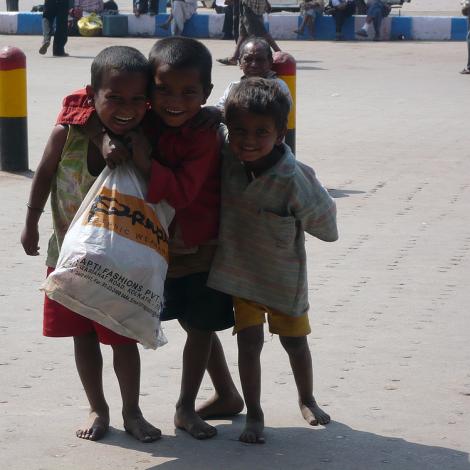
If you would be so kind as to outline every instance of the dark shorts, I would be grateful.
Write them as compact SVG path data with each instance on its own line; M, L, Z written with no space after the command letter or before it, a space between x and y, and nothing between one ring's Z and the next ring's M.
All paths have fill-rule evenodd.
M164 308L161 317L162 321L177 319L185 323L191 328L208 331L217 331L226 329L234 326L234 318L232 297L224 293L210 288L206 285L208 276L208 272L188 275L180 278L169 278L165 281L164 300Z
M258 37L264 37L267 33L264 23L263 15L257 15L249 8L244 5L240 2L240 17L239 32L240 36L247 37L255 36Z

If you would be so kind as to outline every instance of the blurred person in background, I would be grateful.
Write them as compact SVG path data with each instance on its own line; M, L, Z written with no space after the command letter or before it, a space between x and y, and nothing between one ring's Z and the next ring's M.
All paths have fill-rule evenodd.
M345 22L349 18L355 13L356 5L355 0L330 0L327 11L332 15L335 21L336 29L336 40L343 40L343 35L342 31Z
M43 12L42 24L43 30L43 41L38 53L42 55L46 54L51 41L52 36L54 37L53 42L53 56L58 57L67 57L68 55L64 49L68 39L68 22L69 0L45 0Z
M467 61L467 66L460 72L461 74L470 75L470 0L462 0L462 14L467 17L468 22L467 41L468 56Z
M380 40L380 35L381 27L383 19L389 15L391 11L391 7L386 1L382 0L369 0L367 3L368 8L365 22L362 28L356 32L356 35L362 37L368 37L368 33L371 25L373 25L375 33L374 40Z

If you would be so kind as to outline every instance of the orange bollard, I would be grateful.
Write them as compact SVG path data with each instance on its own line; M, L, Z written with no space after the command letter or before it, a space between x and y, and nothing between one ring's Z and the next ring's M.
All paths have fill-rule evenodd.
M285 81L290 91L292 99L292 107L289 114L288 121L288 129L285 141L290 147L293 153L295 154L296 126L296 62L293 56L283 51L273 53L273 69L276 73L278 77Z
M27 111L26 88L26 58L24 54L19 48L7 46L0 49L0 169L6 171L26 171L28 167Z

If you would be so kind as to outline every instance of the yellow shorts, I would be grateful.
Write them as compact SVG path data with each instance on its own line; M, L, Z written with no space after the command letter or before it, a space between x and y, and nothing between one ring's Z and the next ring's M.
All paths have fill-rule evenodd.
M293 317L258 303L235 297L233 297L235 317L235 324L233 334L249 327L261 325L266 322L265 313L268 317L269 331L274 334L290 337L298 337L308 335L311 331L309 323L308 313L298 317Z

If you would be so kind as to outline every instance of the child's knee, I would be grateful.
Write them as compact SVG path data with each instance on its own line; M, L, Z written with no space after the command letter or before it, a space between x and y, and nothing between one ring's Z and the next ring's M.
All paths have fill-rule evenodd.
M252 356L256 356L260 355L263 347L264 341L264 335L262 327L260 328L256 327L252 327L243 330L238 333L237 338L238 346L240 355Z
M307 351L309 351L309 349L306 336L294 337L280 336L280 341L282 345L286 351L289 355L296 355L303 354Z

